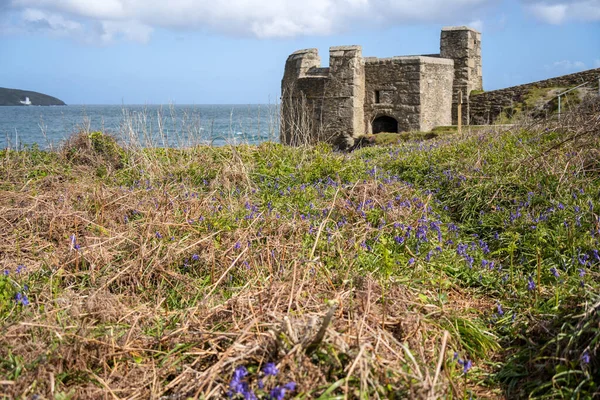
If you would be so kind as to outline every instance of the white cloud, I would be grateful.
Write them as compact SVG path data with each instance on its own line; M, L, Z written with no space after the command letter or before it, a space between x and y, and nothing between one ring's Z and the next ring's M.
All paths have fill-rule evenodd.
M127 40L147 41L153 28L172 28L186 30L208 30L228 34L265 38L307 35L324 35L352 29L358 24L375 27L411 23L437 23L450 26L458 21L473 21L477 30L482 28L480 12L483 7L493 4L498 0L280 0L231 0L227 1L201 0L9 0L11 11L26 22L25 16L26 10L33 9L55 16L62 16L65 23L69 21L89 26L96 26L102 41L107 42L121 36Z
M60 36L65 35L75 35L80 33L83 29L83 27L80 23L66 19L61 14L50 13L37 9L25 9L22 14L22 17L27 29L45 31L51 34Z
M560 24L571 21L600 21L600 0L522 0L527 10L537 18L545 22L553 24Z
M563 72L574 72L581 71L586 69L586 65L584 62L580 61L561 60L555 62L551 65L546 65L546 69L555 70L559 70Z
M145 43L149 41L153 29L152 28L137 21L103 21L101 24L101 32L100 37L103 43L107 44L113 41L117 37L122 37L130 41Z
M477 19L470 22L466 25L473 28L480 32L483 32L483 27L484 25L482 20L481 19Z

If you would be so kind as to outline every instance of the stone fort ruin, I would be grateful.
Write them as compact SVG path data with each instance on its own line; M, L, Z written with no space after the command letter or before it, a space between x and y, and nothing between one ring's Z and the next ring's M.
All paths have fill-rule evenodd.
M457 106L461 98L465 102L472 90L482 91L481 34L472 28L462 27L444 27L441 32L440 53L414 56L403 56L388 58L363 57L361 46L330 47L329 67L323 69L317 49L307 49L294 52L287 59L282 84L280 138L282 143L295 145L320 141L334 142L341 138L350 141L365 134L384 132L397 132L413 130L428 131L437 126L451 125L457 121Z

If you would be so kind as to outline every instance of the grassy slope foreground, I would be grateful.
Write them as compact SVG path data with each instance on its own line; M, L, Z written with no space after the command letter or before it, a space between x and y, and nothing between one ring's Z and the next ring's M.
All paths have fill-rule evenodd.
M587 104L582 112L563 118L560 126L530 126L446 136L432 140L361 149L350 154L333 153L326 145L295 149L267 142L258 146L195 147L183 150L122 148L101 133L79 134L57 152L3 150L0 154L0 394L9 398L248 398L340 399L345 398L590 398L598 394L600 258L598 252L600 197L599 104Z

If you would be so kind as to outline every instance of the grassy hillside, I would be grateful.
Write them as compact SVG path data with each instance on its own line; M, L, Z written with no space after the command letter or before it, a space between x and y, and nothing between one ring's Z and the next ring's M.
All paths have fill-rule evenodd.
M24 101L27 96L33 105L49 106L52 105L66 105L63 101L51 96L36 92L15 89L1 88L0 86L0 106L18 106L22 105L19 101Z
M0 391L9 398L221 398L332 399L355 398L589 398L598 394L599 374L600 210L600 119L599 102L563 118L560 125L546 124L477 131L360 149L350 154L335 153L327 146L292 148L268 142L257 146L194 147L186 149L123 148L101 133L81 133L56 152L3 150L0 154L0 262L5 273L0 274Z

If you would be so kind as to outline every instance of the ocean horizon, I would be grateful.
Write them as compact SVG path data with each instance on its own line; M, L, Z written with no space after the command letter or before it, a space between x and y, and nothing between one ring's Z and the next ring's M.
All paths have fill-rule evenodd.
M100 131L113 135L123 142L149 147L186 147L201 144L219 145L244 143L255 144L266 141L279 141L279 106L274 104L171 104L165 105L143 104L125 104L121 105L89 104L81 105L76 104L63 106L0 106L0 149L10 148L15 149L36 145L44 149L56 148L75 133L83 131Z

